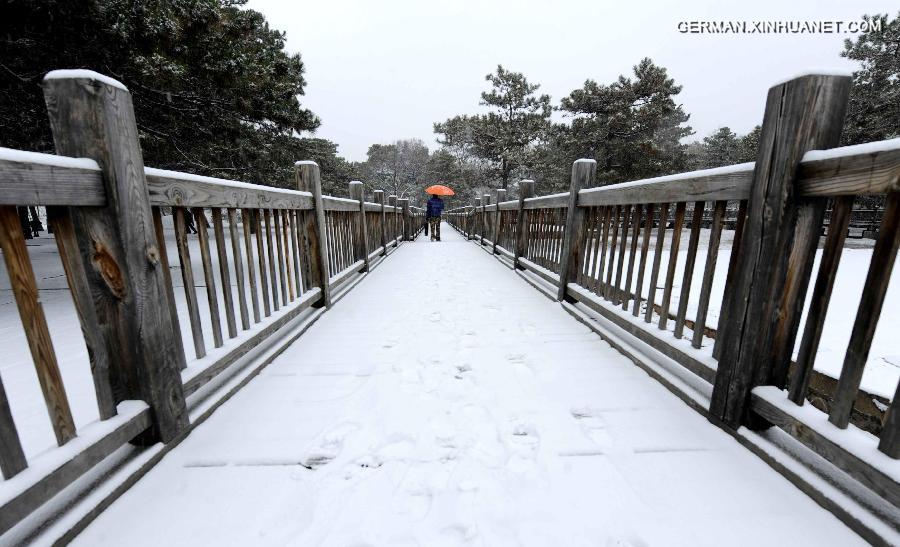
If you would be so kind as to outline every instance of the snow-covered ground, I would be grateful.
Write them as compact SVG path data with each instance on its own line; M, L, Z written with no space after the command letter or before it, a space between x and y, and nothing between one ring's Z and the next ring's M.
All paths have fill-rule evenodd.
M629 545L721 545L726 537L729 544L856 545L862 540L733 439L711 424L561 309L445 225L443 242L408 244L375 271L98 518L74 543L85 545L165 545Z

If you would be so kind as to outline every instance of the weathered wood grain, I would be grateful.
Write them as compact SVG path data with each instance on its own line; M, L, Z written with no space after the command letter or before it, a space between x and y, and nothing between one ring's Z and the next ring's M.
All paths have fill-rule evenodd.
M227 211L229 226L229 232L234 260L234 264L237 287L239 310L242 329L246 330L250 328L250 323L246 295L246 287L244 275L244 261L241 248L241 238L238 233L238 222L236 209L230 207ZM249 264L252 271L252 261ZM249 261L253 259L248 256ZM249 242L248 238L245 242Z
M798 169L797 191L800 196L811 197L829 197L859 195L876 195L900 191L900 148L873 152L852 153L827 159L801 161ZM856 147L846 147L849 153Z
M27 460L23 452L4 386L0 377L0 471L4 479L9 479L27 468Z
M705 328L717 260L727 205L727 201L716 201L707 253L707 257L698 305L698 310L696 315L692 340L692 346L699 349L701 346Z
M560 280L557 293L557 300L561 301L566 298L566 284L575 281L583 250L582 239L584 235L582 227L584 214L584 209L578 207L578 192L583 188L593 186L596 173L596 160L579 159L573 163L570 184L570 190L567 196L567 213L564 230L561 235L562 243L559 258L559 274Z
M232 181L184 173L147 168L146 176L151 204L167 206L221 208L268 208L291 209L311 209L313 200L308 193Z
M231 285L229 263L226 250L221 210L220 208L213 208L212 212L214 236L215 237L219 269L222 282L222 292L226 315L226 321L229 338L233 338L237 336L237 329Z
M17 213L14 206L2 205L0 209L0 241L7 273L41 389L52 427L58 444L62 445L76 436L76 430L41 302L36 281Z
M185 365L183 352L178 351L165 292L165 279L160 263L142 157L130 94L125 90L85 76L44 80L44 94L57 153L61 155L93 158L101 168L106 196L106 206L73 208L71 212L78 239L79 253L92 288L93 302L100 324L98 328L115 358L110 362L116 400L141 399L151 405L154 424L153 432L143 438L142 442L169 441L186 428L188 421L180 374Z
M710 408L711 418L732 428L745 424L755 427L766 427L761 423L752 423L748 412L749 394L757 379L768 375L766 369L772 366L771 354L774 316L774 309L785 286L796 211L795 203L797 166L807 150L833 147L839 140L850 87L850 78L845 76L807 75L785 82L770 89L763 122L758 157L755 167L747 220L733 295L724 320L728 323Z
M271 306L267 266L266 261L264 237L262 230L261 214L261 210L257 209L251 209L247 212L252 212L253 231L255 235L261 293L261 298L263 305L263 312L265 317L271 316Z
M652 319L658 280L665 237L666 227L668 221L669 203L661 203L654 253L654 257L652 267L646 307L644 321L650 323ZM652 218L648 220L652 226Z
M328 281L329 277L328 262L328 250L325 235L325 211L323 203L319 166L314 162L300 162L296 167L295 173L297 185L299 189L311 192L313 196L314 214L308 219L306 232L310 247L309 256L314 286L322 288L322 303L326 308L331 308L331 293Z
M829 418L830 422L841 428L847 428L853 406L883 306L885 296L890 282L891 274L900 244L900 191L888 195L885 211L873 252L856 317L842 367Z
M0 204L27 206L43 205L48 206L60 205L71 206L106 206L106 193L99 167L92 169L59 166L23 161L14 161L7 159L0 159ZM52 161L56 155L46 154Z
M201 255L201 261L203 269L205 286L215 348L223 346L223 336L218 303L216 283L211 260L211 253L208 234L206 226L207 220L202 208L192 208L197 232Z
M614 184L588 189L581 191L580 202L587 206L638 204L690 201L740 200L749 198L754 166L752 162L716 169L704 170L624 183Z
M566 193L543 196L532 197L525 200L523 205L526 210L538 209L567 208L570 198L569 194L567 193Z
M640 313L640 308L642 299L641 294L649 249L654 216L655 204L651 203L645 206L646 212L646 217L641 248L640 260L639 265L636 284L635 295L632 308L632 315L637 318Z
M199 314L199 309L189 247L187 240L187 235L185 217L186 211L182 208L173 208L176 247L178 252L186 303L196 358L200 359L206 355L205 342L203 336L202 326Z
M682 338L684 329L690 292L699 244L699 238L705 203L700 201L694 203L694 207L691 220L691 229L688 248L682 282L674 332L675 338Z

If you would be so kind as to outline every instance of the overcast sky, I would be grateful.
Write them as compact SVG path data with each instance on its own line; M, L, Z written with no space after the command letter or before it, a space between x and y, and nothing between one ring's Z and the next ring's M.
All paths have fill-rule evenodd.
M639 1L567 0L538 1L534 0L319 0L314 1L250 0L248 7L263 12L272 27L287 32L287 50L301 53L306 69L307 88L302 103L321 118L322 124L316 135L337 142L340 154L353 161L365 160L368 145L418 137L436 149L432 124L457 114L480 112L479 93L486 89L485 75L500 65L523 73L556 103L590 78L608 84L621 74L631 75L632 66L645 56L664 66L683 90L677 99L691 116L690 123L699 139L724 124L742 134L761 121L767 87L794 73L816 69L854 69L854 64L838 57L847 34L761 35L734 35L685 34L678 32L678 22L713 20L856 20L864 13L897 13L897 0L760 0L727 5L715 0L686 0L675 3Z

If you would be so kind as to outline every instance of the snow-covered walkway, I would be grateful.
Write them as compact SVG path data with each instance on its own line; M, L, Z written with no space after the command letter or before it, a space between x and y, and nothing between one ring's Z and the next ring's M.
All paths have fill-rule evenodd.
M82 545L443 545L856 545L863 540L726 434L720 431L524 281L445 225L443 243L429 243L425 237L398 250L279 357L107 510L75 542Z

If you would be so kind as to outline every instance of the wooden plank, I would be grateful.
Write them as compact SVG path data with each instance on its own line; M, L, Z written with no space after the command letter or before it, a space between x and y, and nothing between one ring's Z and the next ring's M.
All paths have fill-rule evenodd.
M627 296L631 294L631 285L633 277L637 247L638 237L640 233L640 225L642 214L643 205L639 204L634 207L634 212L632 222L632 230L631 245L629 255L628 267L625 286L622 295L622 309L627 311L630 298ZM634 300L639 301L641 296L636 294Z
M278 277L276 273L276 262L275 247L273 242L271 226L272 222L272 212L268 209L262 209L263 217L264 239L266 243L268 272L270 283L273 310L278 312L280 308L278 286Z
M584 247L582 240L584 233L583 229L584 209L578 206L578 192L583 188L593 186L596 173L596 161L588 159L580 159L573 162L568 199L568 205L566 211L565 226L560 235L561 241L559 259L559 270L560 282L558 287L557 300L561 301L566 298L566 284L576 281L578 268L582 261L581 253Z
M882 452L888 456L895 459L900 458L900 383L898 383L894 396L884 418L882 431L878 448Z
M847 196L835 200L834 206L816 281L811 299L797 360L790 386L789 397L795 404L802 405L805 399L828 309L829 302L847 233L853 201L853 197Z
M643 283L653 223L655 204L651 203L646 205L646 217L641 248L640 260L635 288L635 296L632 308L632 315L637 318L640 313L641 297L641 293L643 289Z
M668 265L661 306L660 317L658 324L658 328L663 331L666 327L668 318L675 273L676 269L682 229L685 214L686 206L685 202L680 202L676 205L675 220L672 239L670 246Z
M350 192L351 198L357 199L359 206L357 213L351 213L354 218L354 222L357 258L362 258L365 264L363 272L368 272L370 268L369 255L369 246L368 227L365 210L364 187L362 181L352 181L350 184Z
M312 197L307 193L294 190L283 189L185 173L146 168L146 177L151 205L166 206L218 208L259 208L310 209L312 205Z
M299 219L300 211L289 211L290 219L290 233L292 256L293 277L296 288L296 296L298 296L302 293L300 273L299 256L298 231Z
M674 337L682 339L686 316L693 276L693 272L696 261L696 256L698 251L700 231L705 204L704 202L699 201L694 203L694 208L691 223L691 229L687 254L679 300Z
M280 210L274 210L272 213L272 220L275 237L278 276L280 285L282 305L286 306L288 303L287 275L285 269L286 261L285 259L281 224L282 220Z
M741 200L749 198L754 165L750 162L731 166L666 176L598 187L581 191L580 202L587 206L639 204L668 202L693 201Z
M92 288L93 301L100 325L98 330L111 351L111 375L117 400L137 399L146 401L152 407L153 429L141 442L170 441L189 425L179 372L185 367L185 357L174 342L177 325L173 325L165 293L165 279L160 263L141 151L131 98L127 90L89 76L46 78L43 83L45 100L57 154L92 158L100 165L107 197L106 206L73 208L70 212L77 233L79 253Z
M583 245L581 262L578 269L576 283L581 286L585 286L585 280L587 272L589 269L592 257L591 251L591 247L594 239L593 235L596 228L598 212L596 209L588 209L585 211L584 234L582 237L582 245Z
M20 161L0 157L0 204L24 206L53 205L78 206L106 206L106 193L99 167L94 163L94 168L78 167L51 164L70 159L50 154L27 153L29 157L33 156L37 159L45 155L47 163L37 163L30 161ZM81 163L85 160L75 160Z
M894 479L876 466L869 463L847 450L820 431L820 427L829 427L822 421L815 425L805 423L799 414L788 412L786 407L778 403L778 399L784 397L784 392L773 387L755 388L750 396L753 410L761 415L768 421L777 426L805 445L819 455L858 481L894 506L900 505L900 484Z
M361 272L364 267L364 261L358 259L339 272L329 280L329 285L335 289L354 274Z
M492 250L493 254L498 254L497 250L503 231L503 223L502 225L503 218L501 210L499 206L500 203L505 200L506 193L506 189L498 189L496 192L496 198L497 204L495 207L494 224L494 229L492 237L493 242L493 246Z
M322 290L322 302L325 307L331 307L331 295L328 283L329 276L328 263L328 250L325 235L325 223L323 199L321 189L321 181L319 167L316 163L307 161L296 164L295 168L296 182L299 189L311 192L313 196L314 216L311 216L307 225L307 235L310 246L309 258L312 264L313 280L314 286L319 286Z
M110 351L97 329L99 322L93 304L93 299L84 266L80 258L75 230L68 207L47 207L48 227L52 232L76 310L87 350L100 419L106 419L116 415L116 402L110 377ZM167 276L167 283L171 288L171 279ZM176 341L181 342L180 332ZM168 268L167 258L164 266Z
M523 205L526 210L541 209L568 208L570 197L568 192L564 193L550 195L544 196L532 197L525 200Z
M235 319L233 296L231 290L231 284L229 264L224 236L222 217L220 208L213 208L212 212L214 236L215 237L219 269L222 282L222 291L226 315L226 321L228 330L229 338L233 338L237 336L236 317Z
M75 427L40 298L37 285L18 215L14 206L2 205L0 209L0 243L8 276L34 365L50 420L58 445L62 445L76 436Z
M325 211L354 212L359 210L359 204L357 200L324 195L322 196L323 206Z
M796 185L798 194L805 197L815 196L824 197L867 195L877 195L900 191L900 147L875 151L866 149L871 145L867 144L829 150L830 157L826 159L805 159L815 154L808 154L799 165Z
M623 212L623 207L618 205L614 206L611 218L611 227L612 231L610 237L610 245L605 284L602 292L602 296L607 299L611 299L613 290L612 286L615 267L616 250L618 245L619 217Z
M698 310L695 320L694 331L692 339L692 346L699 349L702 343L706 322L718 255L727 203L719 200L715 205L713 223L708 246L707 257L698 305Z
M237 282L237 287L239 310L241 321L242 329L246 330L250 328L249 314L246 297L246 288L243 267L243 259L241 247L241 238L238 233L238 223L236 209L230 207L227 211L229 226L229 232L234 260L235 275ZM245 242L249 243L249 234L247 234L248 238ZM249 264L252 271L252 261ZM253 259L249 256L249 260Z
M271 316L271 308L267 265L266 267L265 246L263 236L260 209L252 209L252 219L255 235L261 291L261 298L263 305L263 312L265 317Z
M596 215L596 223L592 249L591 253L592 257L592 261L586 275L585 281L583 285L587 289L596 291L595 287L598 281L598 276L597 272L600 260L601 260L600 251L603 229L606 222L607 208L603 207L599 207L595 209Z
M622 228L621 239L619 247L619 253L616 265L616 270L614 286L611 296L614 303L617 304L622 300L626 300L625 296L620 296L621 290L621 282L623 273L627 242L629 224L629 218L632 213L632 206L628 204L624 206L622 217Z
M4 479L9 479L27 468L27 461L21 446L18 434L3 384L0 377L0 471Z
M653 262L651 270L650 284L648 289L647 306L645 312L644 322L650 323L652 319L653 310L655 302L655 298L665 237L666 228L668 220L669 202L661 204ZM648 220L652 226L652 218Z
M115 426L112 430L101 436L93 438L80 438L75 441L81 449L67 458L55 463L50 471L40 475L20 476L17 485L19 489L0 506L0 535L6 532L83 475L91 470L104 459L140 434L146 431L151 425L151 410L139 402L135 406L140 409L132 415L113 418ZM47 460L59 458L55 455L46 454ZM38 471L37 466L29 472Z
M830 422L840 428L846 428L849 423L851 411L858 392L863 373L890 281L891 274L900 244L900 193L893 193L888 195L883 219L875 245L850 339L842 367L829 418Z
M205 343L203 335L195 284L192 267L186 229L185 212L184 208L176 207L173 211L176 243L182 275L182 279L195 353L197 359L203 358L206 354Z
M296 292L294 284L294 274L290 242L291 224L290 217L291 211L284 210L279 213L280 219L282 236L280 241L283 243L283 253L285 266L288 292L288 301L293 301L296 297Z
M713 357L719 359L721 355L722 342L727 336L728 323L720 319L726 317L729 313L731 299L738 296L733 290L733 286L737 278L737 265L741 254L740 250L743 239L743 232L746 221L746 217L748 201L744 200L739 202L735 228L730 255L729 263L726 275L726 281L723 292L722 304L719 316L720 320L717 326L717 335L713 349Z
M381 248L383 249L382 256L386 256L387 252L387 241L388 243L387 233L385 203L384 190L375 190L373 194L373 198L376 203L380 205L379 228L379 239Z
M223 346L223 338L219 310L215 277L212 269L210 248L208 234L206 226L206 218L202 208L194 208L192 210L195 220L201 252L201 260L204 272L204 278L211 323L213 331L214 345L217 348Z
M767 100L744 237L732 297L729 302L728 315L723 317L728 324L710 408L711 419L734 429L745 424L753 428L766 426L751 421L748 410L749 394L759 378L767 377L773 364L772 347L774 310L789 275L788 266L796 212L795 187L797 167L805 152L811 149L832 147L839 142L850 86L850 78L846 76L806 75L771 87Z
M614 211L614 207L605 205L603 213L603 224L601 242L600 258L598 267L595 273L592 291L596 294L602 294L603 286L603 278L605 271L606 259L610 225L613 220L612 217Z

